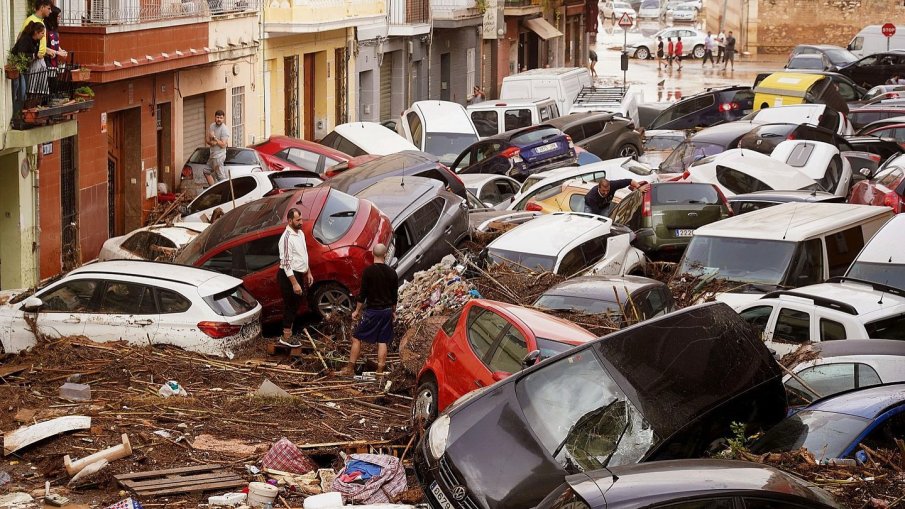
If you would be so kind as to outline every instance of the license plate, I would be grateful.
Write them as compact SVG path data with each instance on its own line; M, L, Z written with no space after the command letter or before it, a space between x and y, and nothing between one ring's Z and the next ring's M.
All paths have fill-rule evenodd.
M538 154L550 152L558 149L558 143L551 143L549 144L537 147L533 150Z
M445 495L441 490L438 485L439 484L435 481L430 485L430 490L432 494L436 499L440 507L444 509L454 509L453 505L450 503Z
M676 229L675 232L676 237L692 237L693 235L693 229Z

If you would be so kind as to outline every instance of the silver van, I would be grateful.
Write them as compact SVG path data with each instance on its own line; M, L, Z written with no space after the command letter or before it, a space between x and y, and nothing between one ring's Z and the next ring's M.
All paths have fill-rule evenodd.
M561 115L555 100L548 98L546 99L507 99L485 101L467 106L466 110L480 137L484 138L512 130L545 122Z

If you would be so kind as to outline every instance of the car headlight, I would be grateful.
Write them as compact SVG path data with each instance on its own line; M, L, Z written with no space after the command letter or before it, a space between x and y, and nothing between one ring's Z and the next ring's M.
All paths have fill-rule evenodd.
M450 420L449 415L440 415L429 428L428 437L428 443L431 454L434 460L439 460L445 452L447 445L449 432Z

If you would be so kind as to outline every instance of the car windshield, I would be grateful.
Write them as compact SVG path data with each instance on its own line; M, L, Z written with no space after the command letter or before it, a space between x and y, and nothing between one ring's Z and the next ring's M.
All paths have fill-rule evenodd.
M663 162L660 166L660 171L671 173L679 173L683 172L694 162L701 159L721 153L727 148L717 143L697 142L690 140L686 140L677 146Z
M654 9L659 8L660 4L659 0L644 0L641 5L642 10L643 9Z
M744 283L775 285L781 285L796 248L796 242L694 235L677 270L677 274L689 274L697 276L713 275L718 278Z
M466 149L478 140L477 136L473 134L463 133L429 133L426 134L424 151L428 153L436 156L443 161L453 161Z
M721 200L714 186L707 184L685 183L676 183L674 184L664 184L652 186L651 192L651 200L653 204L666 205L705 204L709 205L714 204L719 204Z
M258 304L255 298L242 286L239 285L231 289L211 296L204 297L204 301L219 315L228 317L237 316L253 310Z
M795 57L789 62L788 67L796 69L806 69L823 70L825 66L821 58L815 56L808 55Z
M576 310L591 314L604 314L621 315L621 308L618 303L603 300L595 298L561 295L556 295L544 294L534 303L537 307L555 310Z
M824 50L824 53L831 62L835 65L845 64L853 62L857 60L857 57L849 51L841 48L829 49Z
M544 128L533 129L518 134L512 137L510 141L513 144L521 147L541 141L547 137L556 136L561 136L562 132L558 129L551 127L542 127Z
M775 452L795 451L803 447L813 454L818 462L824 459L840 458L845 453L853 439L859 435L871 422L871 420L851 415L829 412L805 410L783 420L752 445L750 450L756 454Z
M224 164L241 165L255 165L259 163L254 150L235 147L236 148L227 148L226 157ZM192 154L188 162L194 164L206 164L210 156L210 148L198 148Z
M603 367L592 350L586 348L570 356L560 359L524 377L516 386L517 397L527 422L542 446L567 472L573 473L614 465L633 464L640 460L657 440L652 429Z
M645 151L652 150L672 150L685 140L684 135L660 135L648 138L645 144Z
M520 267L541 272L546 271L553 271L556 261L555 256L547 256L529 253L511 251L494 248L489 248L488 254L493 262L501 264L515 264L514 268Z
M620 165L622 168L636 175L643 176L647 176L652 174L654 172L648 166L630 158Z
M846 275L846 277L877 283L901 289L905 292L905 264L879 263L864 262L856 260L852 265Z
M357 198L331 188L323 208L313 227L313 237L322 244L330 244L340 239L350 229L359 208L359 202Z

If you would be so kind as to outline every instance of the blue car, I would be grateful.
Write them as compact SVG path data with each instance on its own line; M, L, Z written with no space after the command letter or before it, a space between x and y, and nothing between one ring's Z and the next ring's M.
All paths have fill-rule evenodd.
M506 175L523 182L529 175L565 166L577 165L577 161L575 147L570 137L551 125L540 124L523 128L511 130L479 141L473 144L460 154L450 167L452 171L461 174L472 174L477 173Z
M772 428L752 444L751 451L757 454L792 451L804 447L813 454L818 462L841 458L851 458L863 463L868 458L858 446L863 443L872 449L896 449L895 438L905 437L905 383L893 383L844 392L818 400L792 416L788 417Z

